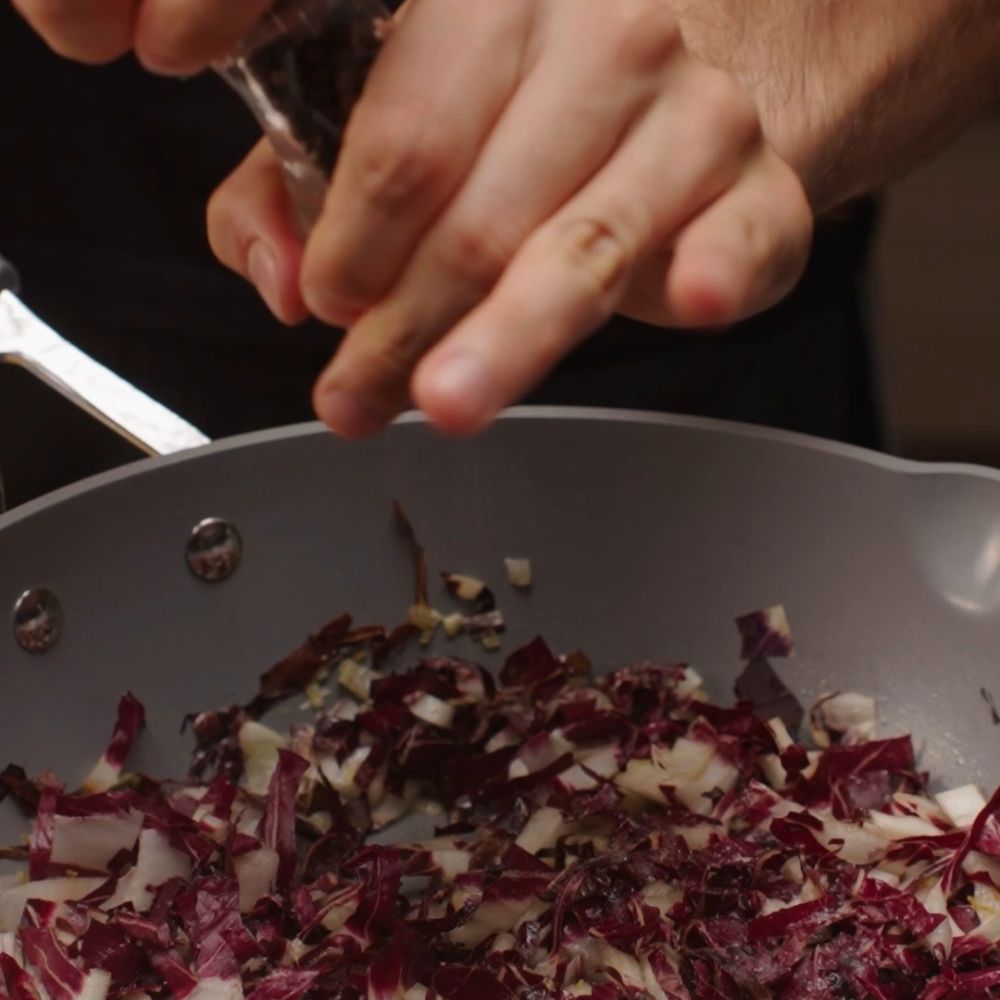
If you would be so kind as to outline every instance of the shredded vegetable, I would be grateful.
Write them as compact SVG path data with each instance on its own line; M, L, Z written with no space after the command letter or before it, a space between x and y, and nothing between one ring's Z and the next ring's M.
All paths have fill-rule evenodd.
M733 707L711 705L695 670L683 664L640 662L596 678L583 655L558 656L540 639L509 654L498 676L471 661L426 656L404 671L385 672L379 659L391 634L338 618L265 675L257 696L244 707L202 713L190 720L198 745L187 781L163 781L125 771L125 759L141 728L144 709L132 695L123 697L109 747L81 790L69 791L49 773L32 780L14 766L0 774L0 789L33 818L24 876L0 880L0 1000L483 1000L760 1000L962 1000L1000 995L1000 792L988 801L972 785L931 796L908 737L877 738L874 702L854 693L830 694L808 713L813 745L797 738L804 712L765 657L792 653L785 612L773 609L739 619L746 665ZM264 711L326 678L340 682L311 721L281 733L262 722ZM413 842L370 839L414 813L436 817L434 837ZM486 586L450 575L446 582L464 600L482 602Z

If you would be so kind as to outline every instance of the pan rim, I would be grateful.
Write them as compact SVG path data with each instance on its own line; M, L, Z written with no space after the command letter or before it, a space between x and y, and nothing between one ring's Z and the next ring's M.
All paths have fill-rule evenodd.
M970 463L930 462L907 459L858 446L801 433L735 421L662 412L616 408L532 405L510 408L499 417L501 421L542 420L618 423L646 426L666 426L786 445L807 451L850 460L881 469L892 474L910 476L938 476L953 475L1000 484L1000 470ZM236 435L166 456L144 457L111 470L88 477L16 507L0 516L0 533L78 497L159 469L220 453L233 452L263 444L328 434L327 428L317 420ZM399 417L393 426L428 424L421 412L409 411Z

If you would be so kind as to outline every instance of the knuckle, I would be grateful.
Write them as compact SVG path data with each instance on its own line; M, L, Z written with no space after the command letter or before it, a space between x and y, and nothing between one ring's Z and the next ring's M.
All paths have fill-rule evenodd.
M105 13L82 13L78 5L71 0L17 0L13 6L56 54L73 61L94 65L102 64L115 60L131 48L131 26L127 19L112 10Z
M449 228L442 236L437 252L438 264L448 273L458 278L465 284L484 289L491 287L503 273L516 250L516 242L503 234L495 222L466 220Z
M268 0L244 0L236 5L222 0L132 0L114 0L120 4L125 4L131 12L134 26L136 56L148 70L167 75L186 75L201 71L214 59L224 55L265 9Z
M142 66L148 71L163 75L181 75L200 68L199 61L192 59L190 46L182 36L172 35L157 35L138 39L135 48L136 56Z
M397 115L376 115L375 120L354 131L349 137L345 153L352 156L356 182L362 196L374 206L391 209L425 196L438 189L449 175L449 153L428 134L415 129L413 123L420 116L405 115L405 122Z
M684 45L678 22L667 5L658 0L628 0L611 6L612 15L607 37L608 50L615 67L632 72L657 72Z
M729 74L722 71L705 68L698 83L698 91L701 112L717 133L742 146L752 146L761 143L763 138L758 109L750 94Z
M333 326L349 326L363 311L363 306L355 299L345 294L338 288L334 288L324 274L319 274L311 270L304 270L300 285L300 290L304 304L310 313L319 320Z
M334 326L349 326L376 301L378 294L365 279L364 266L345 258L339 241L323 240L324 230L321 222L306 249L300 275L300 289L309 311L320 320Z
M426 346L420 330L414 325L395 329L392 338L372 345L356 355L355 370L365 385L398 390L408 385L412 373Z
M604 221L590 218L572 219L562 225L559 242L568 265L590 283L599 295L604 296L619 288L626 279L629 271L632 257L627 239L621 230Z
M211 196L206 207L206 225L208 238L211 250L220 261L230 267L235 267L238 263L238 252L233 232L236 213L236 200L228 185L222 184Z
M136 23L135 53L141 64L150 71L166 75L178 75L200 71L209 60L219 41L209 21L179 4L176 10L151 5L140 8Z

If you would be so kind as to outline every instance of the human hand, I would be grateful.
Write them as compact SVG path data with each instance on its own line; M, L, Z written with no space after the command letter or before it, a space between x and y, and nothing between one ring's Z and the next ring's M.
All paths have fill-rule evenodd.
M298 301L289 259L278 254L278 284L268 293L283 318L294 321L308 310L329 323L351 328L316 387L318 414L340 433L358 438L378 431L413 400L440 428L457 432L477 431L532 387L565 354L619 308L664 325L697 327L730 323L772 304L789 290L802 271L811 235L810 211L796 176L764 142L753 104L729 76L691 59L668 7L658 0L478 0L417 0L386 45L353 116L325 207L305 250ZM249 212L246 191L273 191L255 206L279 205L276 167L259 149L233 182L217 196L210 217L214 243L227 263L249 273L232 248L255 243L226 237L238 225L267 241L281 224L274 214Z
M273 0L12 0L13 5L57 53L78 61L95 64L113 61L131 50L148 69L164 74L187 75L196 73L227 52L272 5Z
M308 313L351 330L316 388L316 410L337 432L358 437L377 432L412 400L446 431L476 431L518 398L616 309L670 326L715 326L734 322L777 301L794 285L806 258L812 218L796 176L764 142L753 104L729 76L691 59L664 0L507 0L417 0L385 46L351 122L323 214L303 255L292 230L278 164L263 144L220 190L209 209L210 236L220 258L255 282L280 318L293 323ZM106 34L104 55L131 43L148 66L179 71L218 55L268 4L247 0L220 35L221 18L203 35L193 27L222 11L222 0L142 0L131 33ZM61 50L94 60L94 0L16 0L55 45L56 31L40 12L75 11L76 42L63 29ZM160 41L142 30L159 10L177 17ZM132 0L102 0L104 12L132 10Z

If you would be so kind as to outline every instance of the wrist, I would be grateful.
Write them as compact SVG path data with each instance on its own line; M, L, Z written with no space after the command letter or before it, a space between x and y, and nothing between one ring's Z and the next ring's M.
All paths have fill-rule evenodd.
M946 0L933 4L899 4L898 0L841 0L819 4L788 0L671 0L690 52L704 61L733 73L755 99L767 140L799 176L815 213L821 214L885 184L943 145L974 118L1000 103L1000 9L994 0Z

